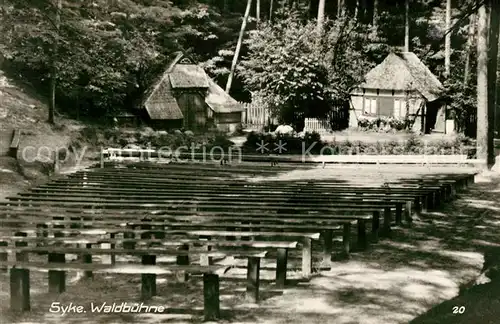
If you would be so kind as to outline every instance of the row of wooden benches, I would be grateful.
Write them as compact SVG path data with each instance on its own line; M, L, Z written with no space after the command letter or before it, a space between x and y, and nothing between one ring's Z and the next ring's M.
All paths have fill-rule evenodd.
M247 294L254 300L258 300L260 259L275 248L277 255L277 285L283 286L286 279L286 262L288 250L301 245L303 257L303 273L307 275L311 268L312 240L322 234L325 256L330 255L333 231L342 228L344 252L348 252L350 226L355 220L358 224L358 242L362 246L366 221L372 221L372 233L378 233L378 220L380 212L384 212L384 228L390 229L390 212L396 209L396 221L403 210L417 200L418 205L426 200L422 198L432 196L427 202L435 203L453 194L454 183L461 182L460 188L470 180L470 176L448 180L434 179L417 182L418 188L409 188L405 195L403 186L380 191L372 197L359 192L337 191L335 186L325 185L309 192L302 186L281 186L282 192L271 193L280 186L268 188L268 184L251 187L229 185L211 195L208 189L203 192L195 184L179 194L175 193L177 183L162 183L162 189L150 188L149 184L165 179L164 175L156 174L150 179L131 184L141 190L155 193L155 197L137 194L123 186L126 180L117 177L123 170L97 170L89 172L81 172L66 180L62 179L17 197L12 197L8 208L1 212L3 224L13 225L10 229L28 235L27 229L42 232L41 237L16 237L14 248L4 244L4 253L16 253L16 262L5 261L4 266L17 266L11 270L12 308L25 309L29 303L29 269L50 269L49 280L51 289L61 289L64 270L119 272L128 272L121 266L88 264L91 254L129 254L141 256L143 266L132 270L143 275L142 288L144 298L155 294L155 276L170 271L182 271L204 273L206 318L218 317L218 272L228 270L224 267L214 267L207 261L195 267L186 264L186 257L191 251L167 250L165 245L186 248L186 244L202 242L207 249L217 247L212 251L203 254L205 258L221 253L231 254L225 247L245 246L252 249L238 255L248 257ZM159 252L145 254L153 243L162 244L166 254L170 252L177 257L177 266L152 267ZM37 263L29 263L26 256L30 252L48 252L51 263L45 267ZM203 193L212 203L199 202L195 205L177 205L175 211L169 208L176 199L192 199ZM85 263L70 266L62 261L66 253L82 254ZM230 199L231 195L247 198L246 191L250 191L253 201L244 205ZM174 233L184 235L188 234L195 237L183 240L170 240L163 237ZM222 186L224 181L213 181L203 178L200 182L212 188ZM113 249L95 249L95 244L112 243ZM70 244L74 247L35 246L51 243ZM255 241L235 240L230 242L229 237L253 237ZM87 184L88 180L111 187L95 187ZM269 240L286 238L300 240L285 242ZM295 202L286 201L286 195L294 194ZM141 169L140 174L126 174L125 178L148 173ZM306 208L299 203L304 199L310 199ZM41 212L47 218L41 222L39 218ZM51 231L54 238L43 237ZM85 192L90 196L79 199ZM99 176L89 180L92 173ZM59 194L51 199L46 195ZM213 240L216 236L227 240ZM86 247L79 247L74 245L83 243ZM119 227L121 223L126 224L125 229ZM398 194L392 190L402 188ZM314 226L318 227L318 232L314 234ZM324 193L321 198L317 198L320 192ZM76 237L61 237L72 234ZM92 195L92 190L98 190L96 194ZM278 225L283 232L276 231ZM294 232L301 227L304 231ZM296 214L297 208L303 212ZM325 230L325 222L330 227ZM238 227L245 230L235 231ZM333 191L339 195L330 195ZM91 199L96 196L103 199ZM193 222L201 218L202 222ZM140 235L140 239L131 236ZM309 214L314 209L317 213ZM260 191L267 188L268 192Z

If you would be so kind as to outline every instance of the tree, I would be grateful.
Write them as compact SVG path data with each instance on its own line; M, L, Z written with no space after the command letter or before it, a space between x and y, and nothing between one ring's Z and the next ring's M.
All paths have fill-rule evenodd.
M445 30L446 28L447 33L445 37L445 76L449 78L450 72L450 67L451 45L451 34L450 30L451 26L451 0L446 0L446 25Z
M372 21L373 29L376 35L378 29L378 25L379 15L378 10L379 6L379 2L378 0L374 0L373 3L373 16Z
M469 20L468 32L465 51L465 63L463 81L463 85L464 89L466 87L469 80L470 68L471 51L473 43L475 30L476 19L476 15L474 13L470 15Z
M264 98L263 103L280 122L293 125L299 132L303 127L305 117L325 118L331 110L334 103L348 101L351 88L360 82L365 74L374 64L367 61L364 52L367 41L364 28L358 28L355 21L347 18L333 21L324 27L323 42L317 42L317 24L313 22L304 23L300 16L291 14L272 25L267 25L250 35L248 42L249 53L242 59L238 72L249 89L256 92L260 98Z
M62 4L61 0L56 0L57 2L55 9L55 23L54 23L56 31L56 38L53 44L53 51L52 64L50 76L50 94L48 114L48 123L55 124L55 119L54 119L56 103L56 94L57 72L57 66L56 59L58 51L58 43L60 24L60 16L62 8Z
M239 54L241 47L246 26L247 21L250 13L250 11L252 0L247 0L247 5L242 23L241 28L234 55L229 76L227 81L226 88L226 92L229 93L234 75L238 59Z
M409 52L410 50L410 38L409 34L410 32L409 23L410 25L409 18L409 0L405 0L405 29L404 46L404 50L405 52Z
M319 37L321 37L322 32L324 23L325 7L325 3L326 4L325 0L319 0L318 10L317 21L317 28Z
M496 94L497 94L498 49L499 33L500 24L499 23L500 0L489 0L489 9L490 17L489 21L488 50L488 125L488 130L487 134L488 138L488 152L487 156L488 160L488 164L490 167L494 165L495 161L494 148L495 114L497 102Z
M477 50L478 55L477 56L477 134L476 138L477 142L477 158L483 160L487 166L489 151L488 142L489 126L490 128L488 115L489 111L488 98L488 23L489 7L484 3L478 10Z

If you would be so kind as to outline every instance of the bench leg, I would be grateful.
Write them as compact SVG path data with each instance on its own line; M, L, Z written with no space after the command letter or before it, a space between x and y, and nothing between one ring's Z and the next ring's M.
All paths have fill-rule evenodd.
M402 203L398 203L400 202L396 203L396 212L395 217L397 227L402 225Z
M343 245L342 256L346 258L349 258L350 252L351 231L351 224L349 223L347 223L343 225L343 239L342 241Z
M413 203L412 201L408 201L406 202L405 211L405 222L408 224L410 224L412 220L413 210Z
M201 254L203 255L200 255L200 265L203 266L209 266L213 264L213 257L210 256L205 254ZM209 252L213 249L212 248L209 244L205 248L206 251ZM210 236L202 237L208 240L206 241L210 241L211 239L211 237ZM201 236L200 238L202 238Z
M373 242L378 242L379 237L380 221L380 213L379 211L375 211L373 212L372 225L372 238Z
M427 213L429 208L429 199L428 195L423 195L420 197L421 201L421 206L422 213Z
M422 202L421 198L417 196L416 198L415 196L414 203L416 213L420 214L423 210Z
M135 249L135 246L137 244L133 241L128 241L124 240L123 244L123 248L126 249L131 249L131 250ZM135 233L131 232L126 232L123 235L125 240L126 239L134 239L135 237Z
M326 266L331 264L331 257L333 248L332 247L333 234L333 230L326 230L322 232L323 240L323 264L324 262Z
M141 274L141 296L142 300L147 300L156 295L156 274ZM142 258L142 265L156 265L156 256L152 255L143 255Z
M88 264L92 264L92 255L88 253L84 254L83 253L82 259L83 263ZM84 277L89 279L92 278L93 278L93 272L91 271L85 271L84 273ZM92 248L92 244L91 243L87 243L86 246L87 249L91 249Z
M277 251L277 255L276 276L276 285L279 289L283 289L285 287L286 283L287 266L288 250L287 248L278 248Z
M29 270L25 269L10 268L10 307L12 311L30 311L30 289Z
M311 276L312 272L312 239L310 238L305 238L303 239L302 250L302 275L307 278Z
M357 223L358 239L358 248L361 250L366 250L368 245L367 241L366 232L366 225L365 220L361 219L358 219Z
M4 262L8 261L8 253L6 252L1 252L0 255L0 262ZM8 242L4 241L1 241L0 243L0 247L8 247ZM0 267L0 272L7 272L7 267Z
M176 274L176 278L178 282L185 282L189 280L189 274L185 271L177 271ZM179 265L189 265L189 256L187 255L178 255L176 259L176 264ZM183 251L188 251L189 249L189 245L185 244L178 248Z
M384 208L384 212L383 219L384 217L383 226L383 231L382 235L385 237L391 237L391 223L392 219L391 214L391 209L389 208Z
M220 309L219 286L219 276L215 274L209 274L207 273L203 275L204 291L204 317L205 321L217 321L220 317Z
M49 270L48 273L49 293L63 293L65 290L65 281L66 275L65 271L55 270ZM48 256L48 263L65 263L65 255L63 254L50 253Z
M253 303L257 303L259 300L260 273L260 257L248 257L247 274L246 298Z

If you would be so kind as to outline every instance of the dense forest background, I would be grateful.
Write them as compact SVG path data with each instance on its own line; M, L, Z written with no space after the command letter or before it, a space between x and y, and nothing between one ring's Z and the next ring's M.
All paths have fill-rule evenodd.
M29 83L49 98L53 88L58 112L80 117L96 117L134 108L140 103L144 92L166 67L176 51L186 51L196 60L204 65L211 76L225 89L248 0L3 0L0 5L0 52L3 59L2 68L13 77ZM405 1L377 0L325 1L324 19L318 24L318 6L322 0L253 0L234 79L229 93L239 101L259 101L269 106L281 108L284 114L298 111L303 115L322 117L327 113L332 103L348 99L349 89L362 80L364 74L392 51L401 51L405 41L405 24L409 31L410 49L444 82L453 113L459 121L476 109L476 79L475 75L476 49L474 33L476 1L451 0L451 66L449 76L445 71L446 0L409 0L409 10L405 12Z

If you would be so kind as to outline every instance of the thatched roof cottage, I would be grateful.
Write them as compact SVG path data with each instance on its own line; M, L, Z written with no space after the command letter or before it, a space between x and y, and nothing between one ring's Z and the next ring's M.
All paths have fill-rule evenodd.
M381 116L403 118L407 117L410 121L413 129L424 133L453 131L451 124L446 125L446 106L441 96L444 87L437 78L413 52L404 52L402 53L391 53L378 65L368 72L363 83L351 91L350 127L357 127L357 120L363 116L367 118L375 118Z
M142 106L148 121L156 129L183 128L193 130L200 130L213 126L225 131L234 131L241 123L242 106L213 81L206 73L203 68L182 53L177 53L176 57L165 71L146 93Z

